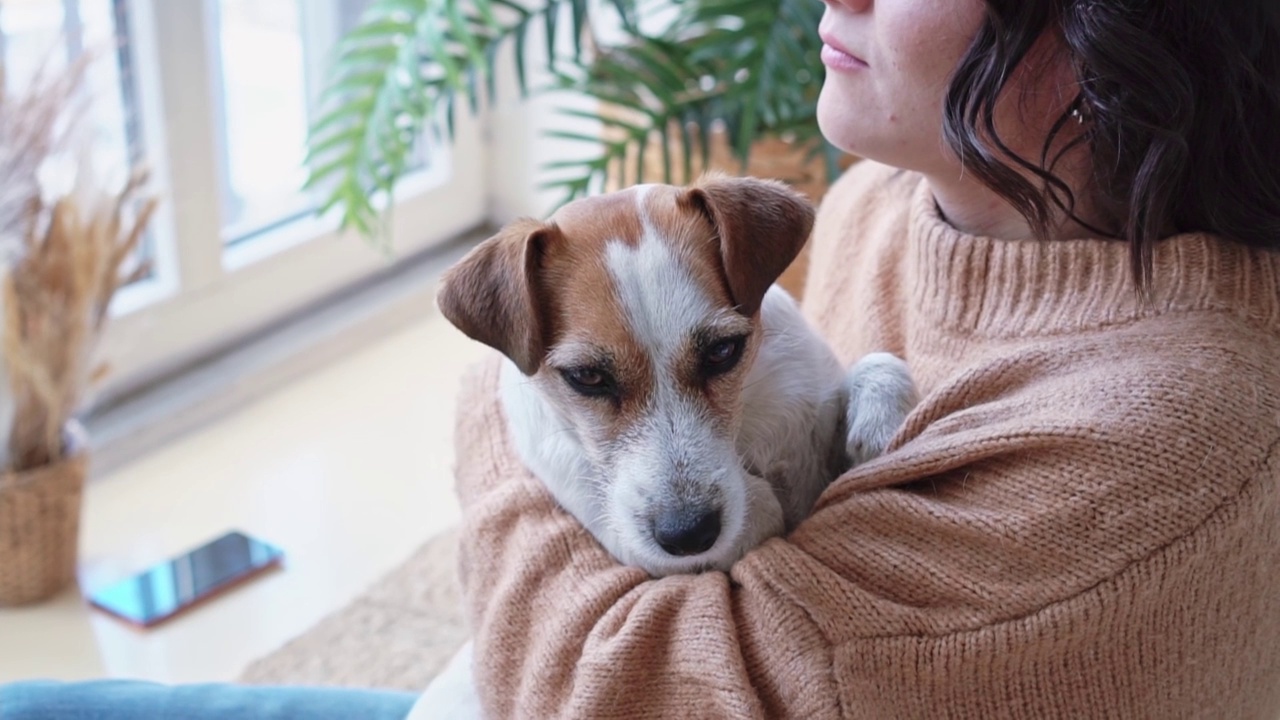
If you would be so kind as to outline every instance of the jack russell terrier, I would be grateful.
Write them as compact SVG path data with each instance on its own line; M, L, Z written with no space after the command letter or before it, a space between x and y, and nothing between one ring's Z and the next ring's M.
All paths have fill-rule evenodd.
M881 453L917 401L916 389L904 362L887 353L871 354L846 371L776 281L807 242L815 215L807 199L778 182L709 175L690 188L648 184L569 203L546 221L518 220L484 242L446 273L437 299L443 315L466 335L505 354L500 393L514 445L523 462L616 559L657 576L728 568L753 547L798 525L830 482L847 469ZM412 717L480 717L467 644L415 706Z
M904 362L884 352L867 356L847 371L803 318L791 297L775 281L807 242L815 215L809 201L779 182L710 175L691 188L647 184L570 203L545 222L521 219L480 245L445 274L437 303L447 319L469 336L502 352L508 359L501 376L501 397L516 450L525 464L616 559L657 576L726 569L760 542L796 527L830 482L851 466L880 454L917 401L915 387Z

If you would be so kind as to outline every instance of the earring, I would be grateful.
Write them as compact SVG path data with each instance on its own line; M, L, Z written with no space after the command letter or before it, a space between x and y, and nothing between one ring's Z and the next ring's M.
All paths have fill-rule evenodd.
M1086 117L1088 114L1084 99L1080 98L1073 105L1069 113L1070 117L1074 118L1078 124L1084 124Z

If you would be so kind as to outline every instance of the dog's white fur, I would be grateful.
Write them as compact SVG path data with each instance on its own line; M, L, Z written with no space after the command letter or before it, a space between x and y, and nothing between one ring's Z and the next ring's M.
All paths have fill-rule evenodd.
M615 558L659 576L713 569L725 570L758 544L795 526L808 515L821 492L842 470L881 454L916 402L916 390L904 362L886 352L869 355L847 370L804 319L792 298L779 285L768 289L759 310L759 344L742 384L740 405L729 432L716 431L680 390L671 370L689 333L731 319L732 311L718 306L668 242L657 236L644 214L644 189L636 195L646 234L638 244L609 243L604 259L630 333L647 356L654 371L652 398L640 423L608 448L608 458L581 438L565 408L544 396L542 388L508 360L501 373L501 396L515 447L524 463ZM668 554L653 538L653 508L685 501L691 496L718 502L723 524L717 541L703 553L685 556ZM416 705L412 720L457 715L461 708L479 708L470 679L470 643ZM582 350L569 344L551 348L549 363L568 366Z

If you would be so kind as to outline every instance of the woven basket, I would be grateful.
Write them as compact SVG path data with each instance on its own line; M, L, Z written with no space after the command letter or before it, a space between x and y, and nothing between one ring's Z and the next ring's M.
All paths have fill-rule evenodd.
M81 431L74 427L68 433L68 456L58 462L21 473L0 472L0 607L29 604L49 598L73 583L76 575L83 489L88 463L88 455Z

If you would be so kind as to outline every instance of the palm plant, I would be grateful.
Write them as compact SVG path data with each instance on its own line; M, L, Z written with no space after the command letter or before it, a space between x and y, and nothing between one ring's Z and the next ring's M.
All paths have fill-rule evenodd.
M544 65L553 81L533 91L573 90L600 100L596 110L560 109L564 115L597 121L605 131L599 135L554 128L546 134L594 147L584 158L548 164L546 187L561 189L564 202L620 180L643 181L657 154L663 182L692 178L695 168L707 168L715 135L723 133L735 158L745 168L755 141L767 137L783 138L810 153L824 154L828 177L837 172L836 153L819 135L814 110L823 71L815 29L823 7L815 0L613 0L599 5L579 0L447 0L374 0L358 25L341 40L319 118L312 125L308 142L309 185L326 192L319 212L339 208L342 224L372 239L380 234L379 210L408 166L414 142L424 130L451 137L459 103L475 111L483 95L493 99L497 51L508 42L514 46L513 65L521 93L529 93L527 39L542 31L547 39ZM642 30L640 18L649 17L659 3L671 9L672 20L656 30ZM602 43L598 29L606 21L621 27L621 40ZM557 36L570 33L572 50L558 52Z

